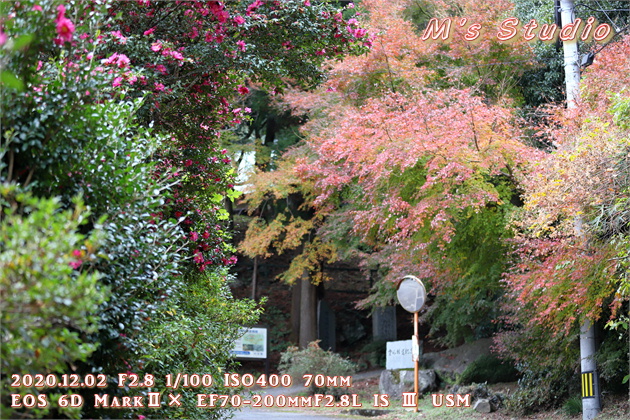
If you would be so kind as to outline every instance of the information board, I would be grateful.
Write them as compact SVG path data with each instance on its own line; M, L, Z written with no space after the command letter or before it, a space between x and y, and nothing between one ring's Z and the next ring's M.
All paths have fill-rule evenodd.
M236 358L255 359L267 359L267 328L254 327L252 328L243 328L243 335L235 343L231 351L232 354L236 356Z
M407 369L414 368L413 356L413 347L412 340L402 340L398 341L386 342L386 369L390 370L401 369Z

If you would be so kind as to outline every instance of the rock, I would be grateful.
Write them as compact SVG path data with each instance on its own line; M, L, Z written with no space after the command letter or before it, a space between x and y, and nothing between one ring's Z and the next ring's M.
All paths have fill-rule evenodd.
M360 317L353 313L342 312L337 314L337 325L341 327L340 341L341 341L351 346L367 336L366 328L362 325Z
M382 394L388 394L392 398L401 398L403 392L408 392L405 388L405 379L408 371L392 370L383 370L381 373L379 383L379 392ZM413 381L412 386L413 388Z
M379 384L379 390L381 394L388 394L393 399L401 398L403 392L414 392L414 371L410 370L385 370L381 372ZM419 391L420 394L428 392L437 389L436 376L434 370L421 370L418 375Z
M492 405L491 405L489 400L485 399L477 399L473 405L473 409L478 412L485 413L490 413L494 411Z
M492 338L487 338L478 340L472 343L468 343L458 347L440 352L423 353L421 359L422 365L427 368L433 369L437 372L438 376L455 378L457 374L461 374L469 364L478 359L481 354L490 354L490 348L493 343Z
M437 389L436 374L434 370L431 369L427 370L423 370L419 371L418 379L419 385L419 393L422 394Z

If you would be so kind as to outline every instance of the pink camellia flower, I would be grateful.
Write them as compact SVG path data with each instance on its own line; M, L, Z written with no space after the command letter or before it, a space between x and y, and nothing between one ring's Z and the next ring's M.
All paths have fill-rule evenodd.
M184 60L184 56L180 53L176 51L173 51L171 54L172 57L178 60Z
M240 51L244 52L246 49L246 45L244 41L240 40L236 43Z
M234 22L238 25L242 25L241 24L245 23L245 19L241 16L240 15L233 18Z
M129 66L130 62L129 58L124 54L114 53L109 58L102 61L102 64L109 65L115 65L120 68L125 68Z
M204 259L202 253L197 250L196 252L195 250L194 261L194 262L199 264L204 262Z
M76 249L74 250L73 251L73 255L76 257L81 257L81 251L77 249Z
M6 42L7 38L6 34L2 31L0 29L0 46L4 45Z
M237 91L242 95L244 95L249 93L249 89L245 86L241 85L239 85Z
M159 52L162 47L162 43L158 41L159 42L152 43L151 46L151 50L155 52Z
M121 86L122 82L122 77L117 77L113 79L112 86L115 87Z
M190 233L190 238L192 241L196 241L200 238L199 237L198 233L193 231L193 232Z
M82 262L80 261L71 261L70 263L69 261L69 266L73 268L74 269L78 269L82 264Z
M309 0L305 0L304 2L304 6L311 6L311 4Z
M111 35L115 38L122 44L126 44L127 38L119 31L113 31L112 30Z
M57 9L58 11L58 15L55 22L58 35L61 42L69 42L72 40L72 36L75 30L74 24L67 18L65 16L65 12L66 10L64 5L59 5Z
M145 31L144 31L143 35L147 36L148 35L149 35L155 31L155 28L151 28L149 29Z
M261 0L255 0L254 2L250 4L247 8L246 14L249 16L251 16L251 15L256 9L264 4Z
M34 5L32 8L33 11L42 11L42 7L39 5Z
M157 81L154 85L154 89L159 92L164 91L165 87L162 83L157 83Z

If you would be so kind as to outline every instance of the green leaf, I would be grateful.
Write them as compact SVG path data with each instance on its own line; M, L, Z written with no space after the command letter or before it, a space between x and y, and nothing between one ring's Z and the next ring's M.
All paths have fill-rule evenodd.
M0 83L5 84L7 87L22 91L24 90L24 83L17 77L12 73L7 70L5 70L0 73Z
M31 34L26 34L21 36L20 36L14 40L13 45L13 50L19 50L24 48L29 45L32 41L35 35Z
M630 379L630 375L626 375L623 379L622 384L623 384L627 383Z

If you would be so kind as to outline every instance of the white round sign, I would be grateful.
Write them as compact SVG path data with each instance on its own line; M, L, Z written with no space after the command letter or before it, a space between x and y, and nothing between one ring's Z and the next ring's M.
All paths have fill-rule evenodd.
M398 285L397 294L398 299L402 307L409 312L415 313L419 311L424 305L426 301L426 290L421 280L414 276L409 275L404 277Z

